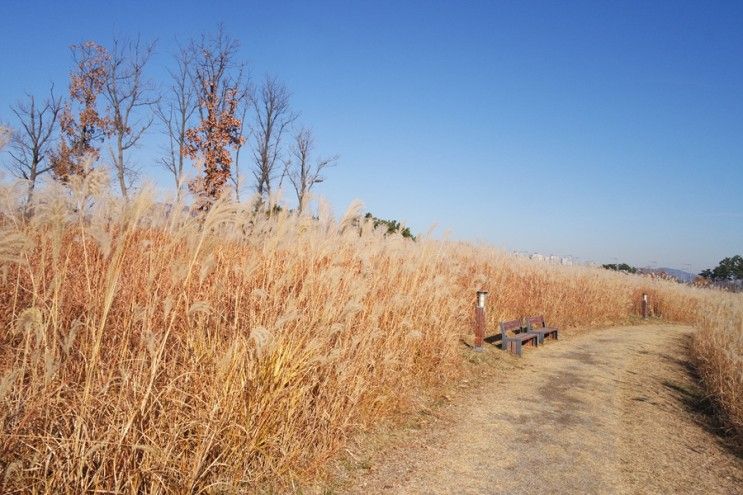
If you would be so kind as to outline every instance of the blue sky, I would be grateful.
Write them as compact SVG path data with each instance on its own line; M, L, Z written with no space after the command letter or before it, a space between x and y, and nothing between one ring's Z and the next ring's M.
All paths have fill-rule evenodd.
M454 238L484 241L509 249L573 256L583 260L701 269L743 249L743 2L155 2L44 2L5 0L0 18L0 121L13 122L7 107L26 92L42 93L51 80L62 90L70 67L69 45L89 38L107 44L114 33L158 40L158 52L150 67L150 78L162 81L176 42L214 30L219 22L242 43L241 54L256 80L269 71L282 79L293 92L293 105L315 132L320 154L340 154L341 160L318 190L341 212L357 197L377 216L401 219L419 233L434 224ZM152 180L168 188L168 177L155 166L160 136L153 130L135 156Z

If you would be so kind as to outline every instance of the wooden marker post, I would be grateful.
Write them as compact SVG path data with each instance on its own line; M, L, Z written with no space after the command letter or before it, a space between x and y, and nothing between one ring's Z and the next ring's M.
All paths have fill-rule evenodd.
M477 291L477 300L475 308L475 325L474 332L475 330L474 352L483 352L482 346L484 339L485 329L486 325L485 320L485 303L488 292L480 290L482 291Z
M642 309L643 319L647 319L648 317L648 295L645 293L643 293L642 298Z

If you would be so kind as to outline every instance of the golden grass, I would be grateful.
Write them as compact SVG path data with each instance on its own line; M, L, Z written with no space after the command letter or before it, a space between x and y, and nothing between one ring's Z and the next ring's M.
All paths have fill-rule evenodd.
M156 203L146 192L127 204L106 196L104 183L95 172L66 190L52 188L41 195L30 218L19 213L17 193L7 187L0 198L0 385L0 491L75 493L94 490L124 492L240 492L290 488L293 483L321 475L325 462L337 454L350 434L406 411L420 388L428 389L458 378L462 365L461 339L470 340L474 290L489 289L488 326L494 330L498 320L544 312L550 322L565 327L617 324L638 317L640 293L650 293L656 315L700 326L695 353L701 374L734 428L743 433L743 317L741 297L590 268L552 266L515 258L489 247L421 238L416 243L396 236L385 237L361 218L356 204L337 222L322 208L319 220L282 212L269 216L251 204L218 203L205 217L194 217Z
M692 354L697 368L710 395L720 410L723 418L737 437L739 446L743 446L743 294L713 297L705 293L705 303L694 319L694 324L700 329L695 336Z

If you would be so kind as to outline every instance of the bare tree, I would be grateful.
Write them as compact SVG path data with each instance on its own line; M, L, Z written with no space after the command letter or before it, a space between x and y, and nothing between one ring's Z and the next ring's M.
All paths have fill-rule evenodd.
M197 102L190 76L193 60L191 51L181 48L175 57L177 67L173 70L168 70L172 83L166 91L166 97L155 109L157 116L162 123L168 138L167 155L161 159L161 164L173 174L176 188L177 199L180 200L186 157L185 151L186 141L186 132L191 125L191 120L197 109Z
M233 161L233 165L230 178L235 190L236 199L239 203L241 190L244 185L241 173L241 165L240 161L241 151L246 143L248 142L252 131L248 125L246 125L248 114L253 105L253 92L251 86L246 83L241 92L239 98L240 100L238 104L237 115L240 121L239 134L242 138L241 142L236 145L235 150L235 156Z
M11 162L5 166L16 176L28 181L28 187L27 202L30 204L38 177L48 172L53 168L48 157L54 146L54 135L59 123L59 117L62 110L61 97L54 96L54 89L52 84L48 97L38 103L33 95L27 95L27 100L20 102L10 108L18 120L19 125L18 130L13 136L9 153Z
M309 194L312 188L315 184L323 182L322 171L328 167L334 166L338 159L337 155L329 158L319 159L313 162L311 156L314 146L314 141L311 130L303 127L294 137L294 141L290 152L292 158L285 162L285 172L295 191L298 202L298 211L301 213L304 209L309 198Z
M185 154L191 158L198 156L203 160L203 174L189 183L189 189L197 198L196 207L201 210L207 210L222 193L227 182L231 176L232 157L228 149L241 145L243 139L239 132L241 121L235 116L241 93L243 70L242 65L235 65L235 59L239 45L237 41L224 34L221 25L215 37L202 36L200 42L192 42L190 49L194 59L191 77L198 103L200 121L197 126L187 129L186 136Z
M122 196L128 200L128 190L135 175L136 171L125 157L126 151L135 146L154 119L151 115L143 116L141 110L154 107L158 100L153 94L154 88L152 84L144 79L144 69L154 50L155 43L141 44L139 39L127 42L114 39L108 63L107 77L104 94L110 108L112 144L109 148L113 166L119 185Z
M256 144L253 151L255 184L256 190L261 196L270 195L273 182L279 177L280 171L278 165L281 152L281 140L288 127L296 120L297 116L290 108L290 94L286 87L274 77L267 76L253 101L256 117L256 126L254 132Z

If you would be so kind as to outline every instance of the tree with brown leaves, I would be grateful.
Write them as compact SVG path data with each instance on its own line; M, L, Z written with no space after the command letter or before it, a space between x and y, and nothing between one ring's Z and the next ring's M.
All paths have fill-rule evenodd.
M0 150L1 152L12 138L12 132L10 128L4 125L0 124Z
M51 156L52 171L59 180L66 181L71 175L83 175L87 173L88 162L99 159L99 149L94 145L109 135L112 127L111 119L99 113L96 101L105 88L108 77L108 66L111 56L105 48L92 41L87 41L72 47L72 51L75 67L70 76L70 100L80 108L77 118L73 115L70 103L66 104L62 112L60 122L63 136L58 151Z
M228 148L236 148L242 144L241 121L235 116L241 96L242 68L235 65L234 59L239 45L236 41L225 35L220 27L216 36L212 38L202 37L198 43L192 43L193 63L192 80L197 97L200 121L197 126L186 131L185 153L191 158L200 158L203 162L203 174L195 179L189 184L189 188L196 197L196 207L201 210L207 210L222 193L231 175L232 156Z

